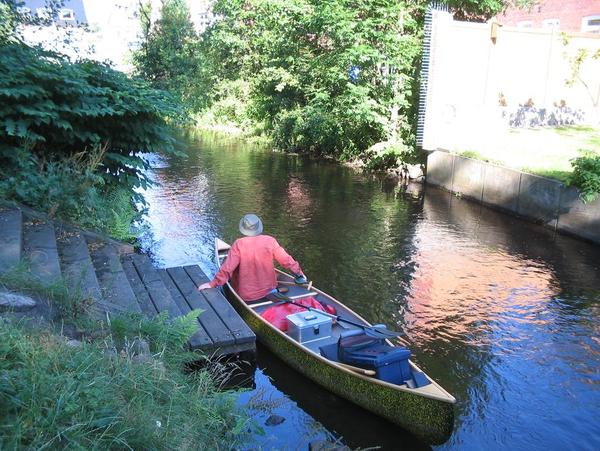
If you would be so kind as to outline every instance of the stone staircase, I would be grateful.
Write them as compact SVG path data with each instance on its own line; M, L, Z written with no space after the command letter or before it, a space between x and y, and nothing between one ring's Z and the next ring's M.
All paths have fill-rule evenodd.
M218 290L214 289L198 292L196 286L209 280L197 265L164 269L156 269L146 255L137 254L131 245L113 240L107 237L52 220L45 215L21 206L6 205L0 204L0 275L25 262L32 275L42 284L49 285L61 281L65 283L71 293L91 303L91 315L98 317L127 312L135 312L151 317L163 312L172 318L184 315L196 309L202 310L202 314L198 316L198 329L188 340L190 348L221 355L235 354L255 350L255 335Z
M0 273L8 271L25 261L33 275L41 284L49 285L62 279L71 292L91 301L96 313L137 312L151 317L165 310L172 318L192 310L182 311L167 288L159 272L146 255L136 254L132 246L52 220L41 214L25 208L0 206Z

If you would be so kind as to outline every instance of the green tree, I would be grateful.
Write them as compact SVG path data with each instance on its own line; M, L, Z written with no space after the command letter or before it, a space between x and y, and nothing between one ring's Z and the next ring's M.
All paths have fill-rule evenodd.
M14 24L14 20L13 11L7 3L0 1L0 43L6 42L13 34L15 25Z
M140 14L143 37L141 47L133 54L133 61L140 75L151 82L155 87L168 90L179 95L185 104L193 106L196 101L197 85L196 80L199 70L199 59L197 53L199 38L190 19L189 8L184 0L162 0L160 19L153 25L150 21L151 11L149 3L140 3Z
M215 4L215 11L222 19L206 34L203 49L208 75L203 78L208 92L219 93L224 84L240 79L245 80L250 87L248 115L273 137L278 147L288 150L301 150L347 158L353 157L374 143L398 135L410 141L411 98L420 47L420 23L413 18L423 16L423 7L407 2L385 1L343 1L295 0L291 1L261 0L244 1L222 0Z
M254 133L265 133L280 149L330 155L342 159L373 156L364 152L376 143L384 141L396 143L380 162L394 165L398 157L414 159L415 140L414 134L424 18L428 1L373 0L218 0L212 5L218 21L201 37L195 57L189 60L198 64L193 71L180 66L195 86L196 100L195 109L203 109L203 117L215 122L235 123ZM459 17L484 20L499 12L507 4L501 0L471 1L448 1L449 8ZM174 56L176 50L168 50L173 39L154 39L151 31L147 42ZM176 63L163 59L170 68ZM175 82L176 76L166 75Z
M9 168L22 158L24 151L46 160L58 160L100 145L107 146L102 170L107 181L133 186L144 182L143 161L137 153L142 150L172 151L169 122L181 120L181 112L170 95L152 88L143 80L131 78L103 64L90 61L73 63L56 54L29 47L17 42L0 45L0 128L4 137L0 145L0 160L3 168Z

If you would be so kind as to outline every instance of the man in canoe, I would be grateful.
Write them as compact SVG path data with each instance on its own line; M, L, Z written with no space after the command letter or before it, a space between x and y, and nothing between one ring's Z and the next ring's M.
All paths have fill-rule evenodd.
M237 239L233 244L223 265L212 280L199 286L198 290L202 290L224 285L230 279L234 290L247 302L254 301L265 297L277 287L277 279L274 264L274 260L297 276L295 280L299 285L308 282L300 266L279 244L274 237L262 234L263 224L259 217L253 214L247 214L240 219L239 230L244 237Z

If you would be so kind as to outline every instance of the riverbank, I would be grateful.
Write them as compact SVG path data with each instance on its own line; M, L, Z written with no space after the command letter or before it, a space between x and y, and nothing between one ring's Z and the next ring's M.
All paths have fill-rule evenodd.
M213 135L222 142L229 141L233 143L242 141L263 151L267 148L272 152L295 156L303 156L314 160L337 164L352 169L358 173L382 175L391 179L396 179L399 183L411 181L424 182L424 173L426 154L422 152L421 157L410 156L407 163L400 160L402 152L394 152L394 144L386 141L375 144L365 153L371 156L367 159L358 158L348 161L342 160L330 155L316 155L308 153L279 150L273 147L273 140L266 136L251 136L249 132L230 124L213 124L202 122L196 124L195 128L188 130L189 136L201 139L203 134ZM388 164L393 160L397 160L395 164Z
M74 448L183 449L229 449L238 447L245 441L244 434L252 425L241 409L235 408L235 394L218 391L219 375L203 371L185 374L181 370L187 356L171 352L176 348L173 331L159 322L139 323L132 327L131 318L114 321L95 331L66 335L59 325L34 325L2 315L0 331L0 404L3 413L0 417L0 447L8 449ZM140 332L153 330L153 337L139 338Z
M532 174L555 179L564 183L568 181L573 172L572 161L581 155L582 151L600 155L600 127L573 125L568 126L520 129L497 129L493 140L488 140L479 148L453 152L459 155L518 170Z

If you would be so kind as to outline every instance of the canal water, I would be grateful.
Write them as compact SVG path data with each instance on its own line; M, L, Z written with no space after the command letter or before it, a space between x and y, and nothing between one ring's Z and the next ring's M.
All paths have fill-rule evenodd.
M429 187L413 184L405 187L328 162L268 151L231 139L202 134L180 145L187 158L150 156L152 178L161 185L146 190L148 209L142 247L163 267L198 263L207 274L214 274L213 241L216 236L232 241L238 236L237 225L242 214L253 211L263 219L266 233L273 235L299 262L311 280L369 320L404 332L416 362L433 378L457 398L455 431L447 443L435 449L451 450L557 449L600 450L600 247L563 236ZM249 449L307 449L309 443L322 440L335 441L353 448L428 449L411 435L308 382L260 347L254 388L240 395L239 404L248 406L263 429ZM286 420L276 425L264 424L274 414Z

